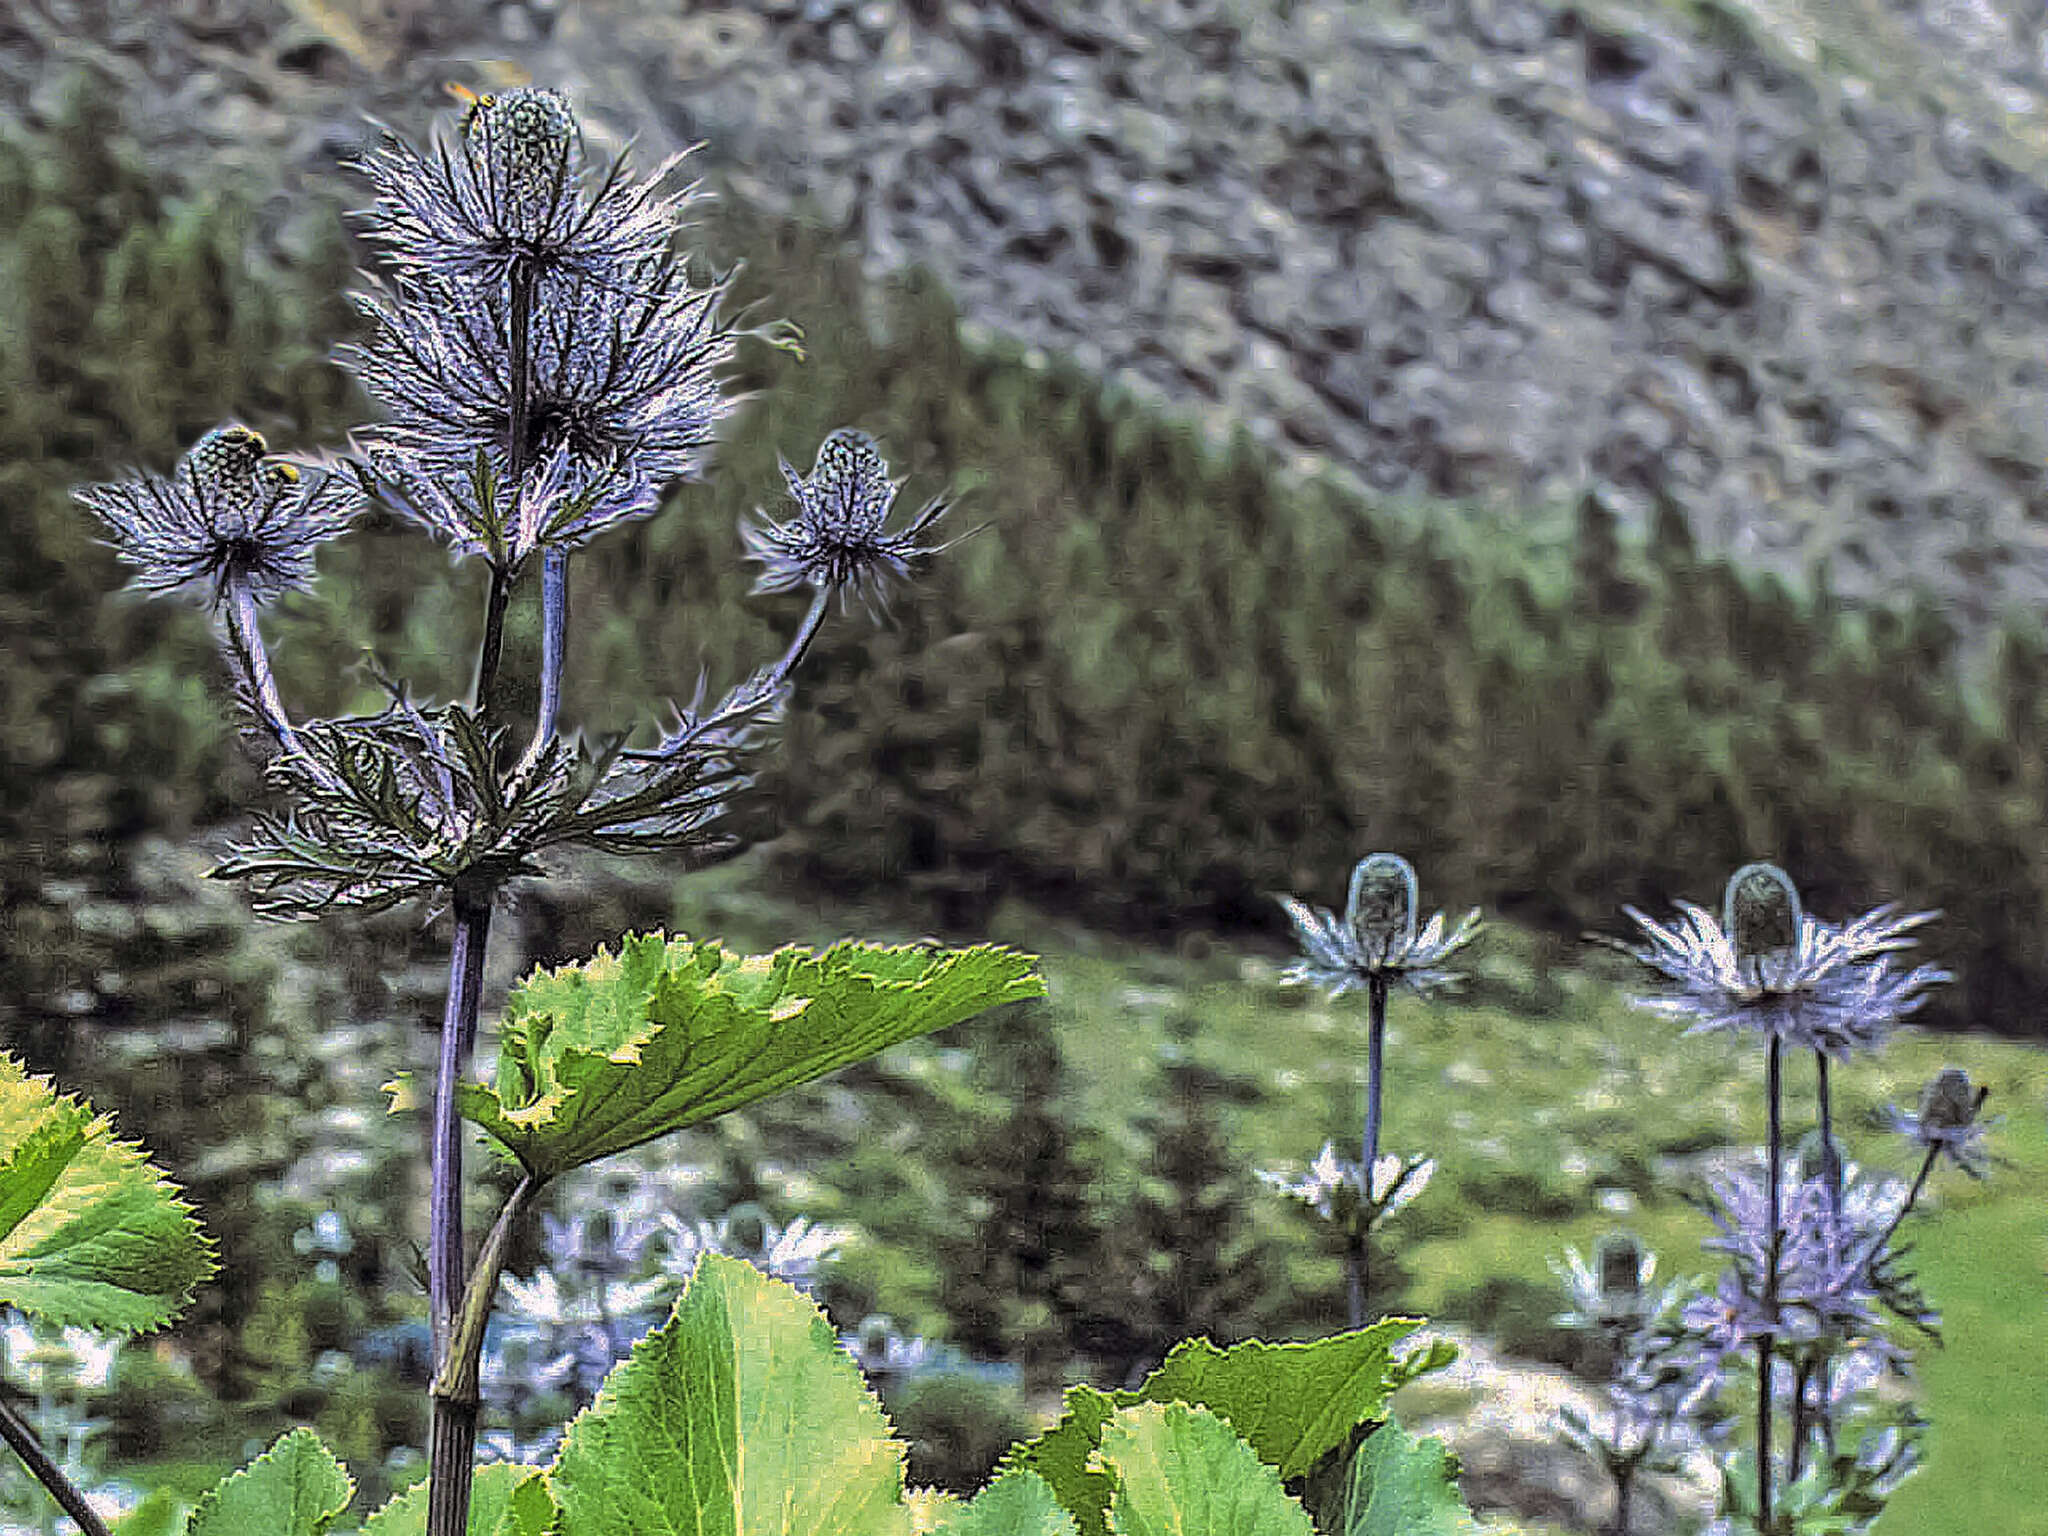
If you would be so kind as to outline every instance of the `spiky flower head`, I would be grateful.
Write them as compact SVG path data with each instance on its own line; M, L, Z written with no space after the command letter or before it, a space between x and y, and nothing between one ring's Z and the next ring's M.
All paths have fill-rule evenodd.
M1559 1317L1561 1325L1613 1333L1641 1328L1671 1305L1677 1293L1676 1287L1660 1292L1650 1289L1658 1260L1632 1233L1616 1232L1603 1235L1596 1244L1590 1266L1575 1248L1568 1248L1563 1262L1553 1259L1551 1266L1571 1297L1571 1309Z
M1260 1170L1259 1179L1278 1192L1302 1204L1322 1220L1343 1231L1364 1231L1408 1205L1426 1189L1435 1171L1434 1159L1385 1154L1375 1160L1369 1181L1358 1163L1338 1155L1333 1144L1328 1143L1300 1177L1283 1170Z
M1727 1029L1754 1032L1835 1057L1881 1045L1899 1021L1920 1007L1929 988L1952 978L1932 965L1895 970L1890 956L1914 944L1909 932L1937 915L1931 911L1901 915L1886 905L1838 927L1806 915L1790 878L1772 865L1752 865L1736 872L1726 891L1722 921L1693 903L1679 902L1684 921L1662 925L1631 906L1624 909L1649 941L1645 948L1625 951L1675 984L1668 995L1636 999L1647 1010L1691 1021L1688 1033Z
M1419 990L1450 984L1455 976L1441 968L1441 962L1473 940L1481 926L1478 908L1473 909L1447 934L1441 911L1417 932L1418 886L1413 866L1398 855L1377 852L1355 866L1342 919L1327 909L1312 908L1288 895L1278 898L1291 920L1305 957L1283 972L1283 980L1326 987L1333 998L1363 986L1375 978L1398 979Z
M857 598L872 611L880 607L892 580L908 576L911 561L937 553L942 546L924 546L916 542L949 508L935 499L898 531L885 527L901 483L889 480L887 463L873 437L856 429L840 428L823 439L810 474L802 475L784 459L780 466L799 511L788 523L777 523L759 511L740 528L749 556L764 567L753 589L754 593L782 592L806 586L836 590L844 602Z
M624 178L623 157L594 179L586 166L579 124L566 98L556 91L529 87L481 96L458 92L468 103L456 133L439 132L426 154L390 133L359 164L377 188L376 202L366 217L366 237L383 247L399 271L413 277L501 279L520 268L544 283L565 276L610 283L623 281L632 266L664 251L686 194L660 191L673 159L644 182Z
M1987 1134L1999 1119L1984 1120L1980 1115L1990 1088L1973 1084L1966 1070L1947 1067L1924 1087L1916 1114L1891 1106L1885 1113L1892 1129L1910 1138L1927 1151L1945 1158L1974 1178L1983 1178L1992 1160L1984 1145Z
M82 487L75 498L107 524L120 559L138 569L132 585L143 591L166 592L205 582L212 600L218 603L232 586L245 588L259 603L310 583L316 546L346 530L356 505L340 477L322 471L308 478L297 466L271 456L262 434L236 423L208 431L186 454L169 478L154 476Z
M515 445L512 297L496 288L436 288L427 304L418 290L357 298L368 327L364 339L339 354L388 417L359 435L395 506L461 549L514 565L536 546L573 544L655 508L668 482L700 476L731 404L719 374L735 353L736 337L717 314L724 284L693 285L679 263L665 259L642 267L629 285L568 282L530 320L522 442ZM521 484L510 484L516 445Z

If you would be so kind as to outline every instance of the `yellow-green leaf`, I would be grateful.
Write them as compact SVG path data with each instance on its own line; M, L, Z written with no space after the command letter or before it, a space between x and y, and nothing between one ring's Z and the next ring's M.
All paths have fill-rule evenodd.
M902 1453L875 1398L811 1300L740 1261L713 1254L703 1258L668 1320L611 1373L593 1406L572 1422L550 1481L560 1510L560 1536L908 1536L911 1519L902 1499Z
M345 1470L312 1430L302 1427L284 1434L270 1449L247 1467L230 1475L202 1498L187 1527L187 1536L323 1536L351 1499L355 1486Z
M193 1289L216 1268L207 1242L180 1194L135 1145L114 1138L111 1125L75 1099L58 1095L46 1080L28 1076L15 1059L0 1053L0 1302L56 1323L108 1332L143 1332L166 1324L189 1300Z
M502 1029L497 1076L492 1086L464 1084L457 1095L461 1112L497 1137L536 1177L547 1178L721 1114L1015 999L1043 995L1031 958L995 945L956 950L840 943L821 953L790 946L769 956L735 957L714 943L634 935L583 963L537 973L514 991Z
M1116 1480L1107 1520L1111 1536L1312 1536L1314 1528L1304 1508L1283 1490L1279 1474L1209 1410L1183 1403L1149 1403L1120 1409L1104 1428L1099 1456Z

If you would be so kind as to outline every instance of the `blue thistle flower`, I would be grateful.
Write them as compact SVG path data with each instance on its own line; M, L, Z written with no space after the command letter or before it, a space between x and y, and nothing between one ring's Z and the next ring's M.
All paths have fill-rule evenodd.
M298 466L271 456L262 434L236 423L211 430L195 444L168 478L151 476L78 488L75 499L106 522L119 558L138 570L131 586L144 591L171 592L203 581L211 585L210 599L218 604L237 586L261 603L311 583L317 545L344 532L357 506L343 479L322 470L309 479Z
M522 463L534 480L510 489L514 385L511 296L502 289L434 285L357 298L370 335L341 354L389 419L360 433L378 476L394 486L399 509L462 548L489 553L500 546L513 564L534 546L577 544L622 521L652 512L666 483L702 473L719 424L733 406L716 375L734 353L735 336L716 316L725 285L693 286L676 261L665 258L642 266L628 288L581 282L566 286L531 317Z
M1981 1120L1981 1110L1990 1089L1973 1085L1966 1070L1948 1067L1924 1087L1916 1114L1889 1105L1884 1113L1890 1128L1913 1140L1933 1159L1945 1158L1973 1178L1984 1178L1992 1160L1984 1145L1989 1130L1998 1120Z
M752 590L756 593L782 592L806 586L839 591L843 604L857 597L873 612L881 609L891 580L907 576L911 561L937 553L943 546L922 546L917 541L949 509L944 501L933 500L899 531L887 531L886 524L900 483L888 479L888 466L873 438L857 430L842 427L828 435L819 448L812 472L804 477L784 459L780 467L800 510L788 523L777 523L756 509L756 521L743 521L741 531L750 557L765 567Z
M1938 915L1930 911L1897 916L1895 905L1883 906L1838 927L1805 915L1790 879L1771 865L1750 865L1730 877L1722 921L1695 904L1679 902L1684 921L1662 925L1631 906L1624 909L1650 941L1644 949L1626 951L1676 984L1674 995L1635 999L1646 1010L1691 1021L1687 1034L1718 1030L1747 1030L1835 1058L1884 1042L1898 1022L1921 1006L1926 989L1953 978L1930 964L1893 970L1889 956L1915 942L1907 932Z
M1479 909L1474 908L1448 933L1441 911L1417 932L1418 886L1413 866L1396 854L1378 852L1355 865L1343 918L1326 909L1312 908L1290 896L1279 896L1306 956L1283 972L1283 981L1327 987L1332 998L1365 986L1374 976L1401 980L1420 992L1450 984L1455 978L1440 962L1472 942L1481 928Z
M623 153L594 179L583 150L579 125L565 97L552 90L528 88L473 98L455 133L438 126L425 153L391 132L358 163L376 187L376 202L364 221L366 238L384 249L398 271L417 277L501 280L522 264L543 282L566 276L608 282L665 246L690 189L670 194L661 190L679 155L662 164L648 181L627 179Z

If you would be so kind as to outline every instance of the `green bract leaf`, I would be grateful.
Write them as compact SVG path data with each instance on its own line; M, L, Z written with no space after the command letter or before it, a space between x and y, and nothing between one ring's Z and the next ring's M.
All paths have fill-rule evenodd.
M1108 1531L1116 1536L1315 1536L1308 1513L1282 1489L1280 1475L1213 1413L1184 1403L1150 1403L1119 1410L1104 1428L1099 1458L1114 1476L1115 1490L1108 1512Z
M1357 1427L1384 1418L1387 1402L1405 1367L1394 1360L1393 1349L1422 1325L1419 1320L1392 1318L1358 1331L1308 1343L1268 1344L1256 1340L1221 1350L1205 1340L1184 1340L1136 1390L1105 1393L1085 1385L1068 1389L1065 1415L1052 1429L1012 1450L1003 1465L1038 1472L1076 1519L1084 1536L1103 1536L1115 1478L1095 1455L1106 1423L1118 1409L1145 1403L1180 1402L1204 1406L1226 1421L1260 1459L1287 1480L1305 1475L1319 1460L1345 1445Z
M537 1468L496 1462L475 1469L467 1529L470 1536L544 1536L555 1516L555 1506L547 1488L546 1475ZM393 1498L365 1522L362 1536L425 1536L428 1514L428 1485L423 1482Z
M460 1111L500 1140L530 1172L543 1179L703 1121L1006 1002L1044 994L1031 957L994 945L954 951L841 943L820 954L792 947L761 957L731 956L716 944L650 935L625 937L616 954L603 950L587 962L533 975L513 992L502 1032L495 1085L462 1085Z
M73 1098L58 1096L45 1079L28 1077L15 1059L0 1053L0 1302L58 1324L111 1332L144 1332L168 1322L189 1301L192 1289L215 1269L208 1243L177 1191L135 1145L114 1139L110 1123Z
M700 1262L667 1323L643 1340L607 1380L596 1403L573 1421L550 1481L561 1511L560 1536L649 1536L685 1532L692 1536L907 1536L912 1526L902 1500L902 1450L854 1363L838 1346L828 1322L807 1298L740 1261L709 1253Z
M1443 1442L1434 1438L1418 1440L1391 1419L1370 1434L1354 1455L1342 1504L1331 1527L1337 1536L1468 1536L1479 1528L1464 1504L1455 1479L1455 1465Z
M948 1509L931 1528L934 1536L1078 1536L1074 1519L1060 1504L1046 1480L1033 1473L1019 1470L1003 1473L968 1504Z
M187 1536L323 1536L351 1499L355 1486L347 1473L312 1430L302 1427L287 1433L251 1465L227 1477L202 1498L187 1527Z

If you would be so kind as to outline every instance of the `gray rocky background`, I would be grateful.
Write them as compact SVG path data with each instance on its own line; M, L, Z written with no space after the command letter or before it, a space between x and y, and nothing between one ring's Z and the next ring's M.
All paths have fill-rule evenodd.
M417 129L453 79L479 87L529 78L566 87L605 135L658 149L704 139L697 165L711 180L771 209L807 209L842 230L879 274L922 262L949 284L970 324L1067 352L1221 428L1241 421L1306 469L1328 465L1376 490L1535 508L1600 480L1636 515L1668 494L1704 541L1798 572L1823 558L1843 590L1881 597L1914 578L1932 583L1967 622L2048 597L2048 431L2048 92L2042 16L2024 0L1290 0L761 0L746 6L667 0L12 0L0 10L0 80L15 110L39 111L66 56L104 63L168 174L237 170L274 189L271 236L284 242L309 184L333 185L368 113Z

